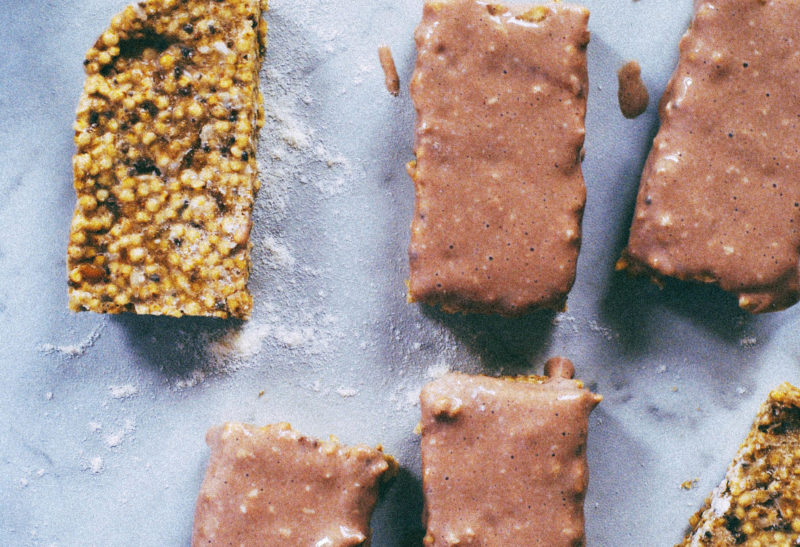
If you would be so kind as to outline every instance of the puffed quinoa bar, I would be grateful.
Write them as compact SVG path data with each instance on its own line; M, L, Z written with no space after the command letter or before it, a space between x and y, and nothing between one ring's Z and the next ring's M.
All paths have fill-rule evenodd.
M246 286L249 274L251 213L259 185L255 152L258 129L263 126L262 98L258 86L258 73L266 41L265 0L149 0L130 6L112 19L111 24L88 52L84 63L87 75L75 122L74 184L78 199L71 228L68 252L69 305L72 310L111 313L129 312L172 316L193 315L248 318L253 303Z
M690 518L692 530L680 545L686 547L741 545L768 547L798 545L800 541L800 389L785 382L771 392L767 401L763 403L751 430L728 470L725 478L708 499L704 508Z

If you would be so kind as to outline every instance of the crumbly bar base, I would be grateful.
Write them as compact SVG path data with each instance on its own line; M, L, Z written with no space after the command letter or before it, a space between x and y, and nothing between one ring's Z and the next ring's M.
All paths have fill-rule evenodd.
M259 184L255 154L257 131L264 123L257 77L266 40L266 24L261 16L267 0L228 0L220 3L197 0L149 0L130 6L112 19L111 24L88 52L84 62L87 75L75 122L74 183L77 199L68 248L69 305L72 310L108 313L129 312L175 316L190 315L248 318L253 301L246 287L250 266L250 233L252 207Z
M688 547L742 545L757 547L797 545L800 540L800 389L785 382L773 391L761 407L751 430L728 470L725 478L712 494L703 508L690 518L692 531L679 546Z

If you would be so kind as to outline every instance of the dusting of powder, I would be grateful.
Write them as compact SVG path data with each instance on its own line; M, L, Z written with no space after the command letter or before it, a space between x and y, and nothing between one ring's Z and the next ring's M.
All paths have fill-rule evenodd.
M611 328L601 325L597 320L591 319L576 318L570 314L564 312L556 315L551 322L553 326L562 328L569 334L579 334L582 328L599 335L607 341L613 341L619 339L620 334Z
M311 146L312 138L312 130L310 129L294 115L292 110L286 98L279 98L268 104L267 115L275 121L279 125L278 134L284 143L297 150L306 150Z
M248 323L240 330L232 331L223 337L211 343L210 348L211 354L219 360L225 359L232 355L242 358L252 357L258 353L265 338L271 334L272 330L272 326L268 324L260 324Z
M281 242L271 235L268 235L262 239L262 247L267 257L268 262L271 267L277 269L286 268L290 268L295 265L295 258L293 257L289 248L286 244Z
M404 403L408 406L419 406L419 401L421 389L421 386L418 387L409 389L405 392L404 397Z
M193 370L190 374L175 381L174 388L179 391L185 389L194 387L202 383L207 376L205 371L201 370Z
M357 389L341 386L335 390L337 394L343 398L347 398L354 397L359 393Z
M451 369L447 362L442 359L435 364L428 368L426 372L426 376L431 379L436 379L440 378L450 371Z
M127 384L123 385L109 386L109 391L113 399L126 399L134 396L139 393L138 387L132 384Z
M756 337L742 337L739 342L741 347L747 348L751 348L756 346L758 342Z
M87 468L92 474L98 474L102 472L104 468L103 460L100 456L96 456L91 459Z
M94 345L99 338L106 324L102 323L93 328L87 337L77 343L60 345L49 343L43 343L38 346L38 349L41 353L49 355L53 354L70 359L81 356Z
M125 440L135 429L135 421L131 419L126 419L122 428L113 433L106 436L104 440L106 445L109 449L117 447L122 444Z
M314 326L308 325L301 326L278 323L277 316L260 323L249 322L240 330L233 330L221 338L212 342L209 347L211 355L218 362L237 362L257 355L266 341L270 341L288 349L303 349L312 354L319 353L325 344L325 335Z
M588 323L590 331L600 334L604 338L609 341L611 341L619 338L619 334L610 328L602 326L594 320L590 320Z

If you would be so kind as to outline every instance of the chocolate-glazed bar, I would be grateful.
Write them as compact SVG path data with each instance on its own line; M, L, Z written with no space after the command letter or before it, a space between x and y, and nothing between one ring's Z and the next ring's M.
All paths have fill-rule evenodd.
M208 430L207 440L212 452L206 476L199 494L195 514L192 545L301 545L335 547L370 545L370 516L377 500L379 485L397 472L397 463L380 450L361 445L346 448L334 440L322 441L301 435L285 423L259 427L239 423L229 423Z
M574 278L580 243L585 187L580 165L588 84L585 49L589 39L587 28L589 13L585 8L558 3L533 6L506 6L468 0L427 0L422 20L416 31L417 61L410 89L417 113L414 151L417 158L407 166L416 188L416 204L411 230L409 300L438 305L448 312L474 312L519 315L536 308L563 309Z
M556 358L549 361L546 370L551 377L497 378L451 373L426 385L421 392L423 489L425 499L426 545L516 545L558 547L584 545L583 501L588 483L588 469L585 452L589 414L602 398L583 387L582 383L572 379L572 364L566 359Z
M715 284L737 295L740 307L755 312L779 310L795 303L800 294L798 263L800 253L800 185L800 57L796 51L800 36L800 3L787 0L720 0L698 3L692 25L681 41L679 62L660 103L661 125L644 169L629 241L617 268L658 278L664 276Z

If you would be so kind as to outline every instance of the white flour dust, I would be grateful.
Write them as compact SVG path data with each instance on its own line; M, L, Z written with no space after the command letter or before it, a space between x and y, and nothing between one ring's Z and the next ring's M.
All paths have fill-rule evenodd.
M89 462L87 469L93 474L100 474L104 468L104 464L103 459L99 456L97 456L92 458Z
M109 391L113 399L126 399L134 396L139 393L139 388L132 384L121 385L109 386Z
M126 419L123 426L112 434L105 436L104 440L106 445L109 449L117 447L121 445L125 441L128 436L134 432L136 427L134 419Z
M358 390L353 388L341 386L336 389L336 393L343 398L347 398L354 397L358 394Z
M43 343L38 346L38 349L41 353L49 355L53 354L70 359L84 355L96 343L105 327L105 323L101 323L93 328L87 337L80 341L72 344L65 344L61 345L50 343Z

